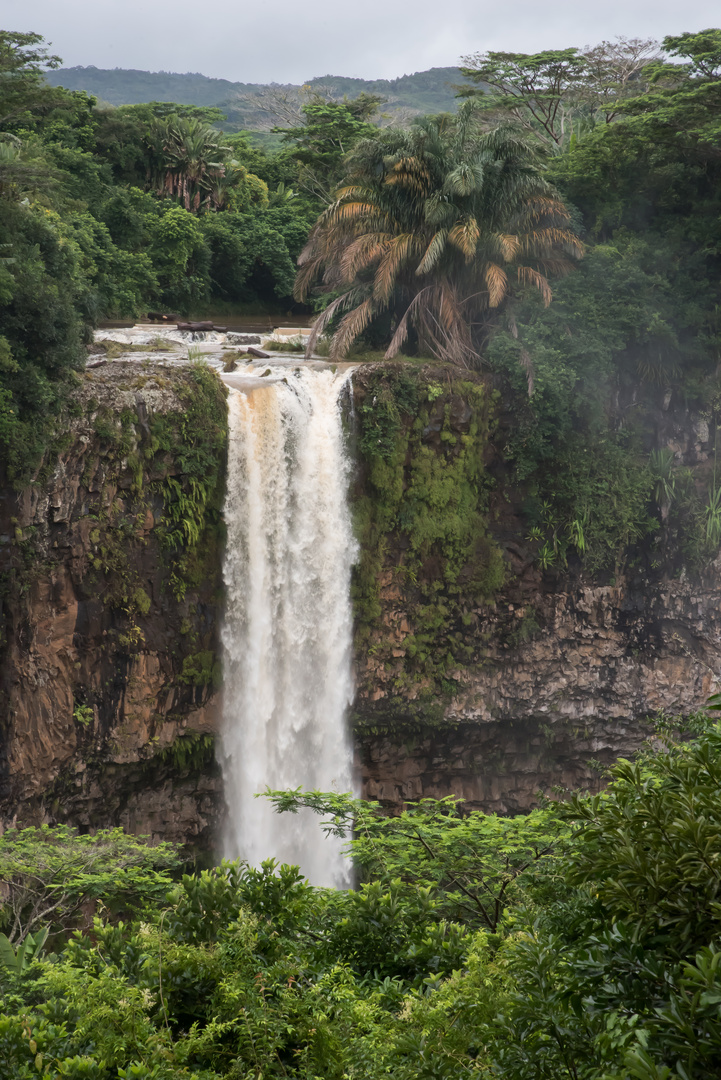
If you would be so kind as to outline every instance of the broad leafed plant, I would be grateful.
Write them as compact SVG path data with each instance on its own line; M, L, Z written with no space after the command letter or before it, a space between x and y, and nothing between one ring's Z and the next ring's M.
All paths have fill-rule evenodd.
M407 131L391 131L359 144L349 159L347 181L336 193L335 200L319 219L300 258L295 293L299 300L307 300L316 286L331 299L314 325L308 348L312 350L319 334L332 325L331 358L342 358L355 340L377 319L387 318L392 335L385 357L394 358L414 330L421 348L440 359L475 367L493 316L515 286L538 288L547 304L551 299L550 278L567 273L582 253L582 244L569 226L569 215L560 197L542 175L542 151L507 127L484 133L473 102L462 106L457 116L422 120Z

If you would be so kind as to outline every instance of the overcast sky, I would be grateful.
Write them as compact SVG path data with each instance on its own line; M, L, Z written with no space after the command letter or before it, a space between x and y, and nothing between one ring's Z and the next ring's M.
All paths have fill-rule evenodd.
M328 74L370 78L392 78L431 67L457 64L462 55L486 49L532 52L547 48L582 46L618 36L656 37L721 25L721 10L716 0L609 0L591 5L583 0L559 0L553 5L524 0L504 4L494 0L356 0L350 3L309 0L294 4L289 0L205 0L9 0L2 0L2 25L4 29L39 32L68 66L87 65L198 73L245 82L298 82Z

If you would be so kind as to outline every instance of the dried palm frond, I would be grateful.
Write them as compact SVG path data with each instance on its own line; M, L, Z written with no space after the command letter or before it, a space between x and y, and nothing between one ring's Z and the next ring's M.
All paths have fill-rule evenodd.
M475 255L480 232L477 222L472 216L463 221L457 222L449 232L448 237L448 242L452 244L460 250L469 262Z
M339 359L346 355L348 348L367 327L374 313L374 304L372 298L368 298L341 319L338 330L333 338L329 356L333 359Z
M484 279L488 289L489 305L492 309L498 307L506 296L508 285L508 279L504 270L499 265L492 263L486 265L484 272Z
M350 290L330 303L312 324L306 348L305 357L310 358L314 350L320 335L338 312L347 308L360 301L364 290L358 288Z
M567 209L561 200L549 195L534 195L529 201L525 212L537 219L544 214L555 216L567 221L570 220L570 215Z
M499 252L504 260L509 262L515 259L521 248L521 241L517 235L500 233L495 235L495 239Z
M444 250L448 233L447 229L441 229L433 235L415 272L418 275L427 273L434 269L442 255Z
M533 268L528 266L520 266L517 268L518 280L525 284L531 284L536 287L542 296L545 307L550 304L552 297L552 291L548 281L542 274Z
M411 188L419 192L427 191L431 178L428 168L421 162L414 158L403 158L396 163L385 178L385 185L400 185Z
M365 269L382 256L393 238L391 233L364 233L343 250L340 259L341 276L349 282L353 280L360 270Z
M403 264L413 253L417 245L417 239L411 234L404 234L393 239L388 245L380 261L374 278L373 293L375 299L385 304L388 300L393 290L398 273Z

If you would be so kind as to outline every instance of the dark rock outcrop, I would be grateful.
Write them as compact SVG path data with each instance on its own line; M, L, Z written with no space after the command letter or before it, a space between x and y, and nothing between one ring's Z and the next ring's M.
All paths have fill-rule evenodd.
M44 480L20 494L5 488L0 505L0 564L6 585L3 603L2 724L0 743L0 806L3 824L68 820L82 827L119 824L156 837L207 843L215 830L222 803L218 778L205 750L216 725L212 673L217 641L220 564L218 538L209 525L192 550L175 554L164 516L168 485L189 483L179 462L182 439L178 422L187 409L188 395L199 393L182 370L144 364L113 364L87 374L75 397L77 415L68 419L69 431Z

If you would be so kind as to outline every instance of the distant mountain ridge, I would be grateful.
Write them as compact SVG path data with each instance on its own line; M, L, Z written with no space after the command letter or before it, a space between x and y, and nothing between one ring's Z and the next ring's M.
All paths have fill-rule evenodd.
M298 84L263 84L235 82L194 73L151 72L131 69L106 69L77 66L46 72L48 83L72 90L82 90L111 105L138 104L153 101L219 107L227 114L230 127L267 131L275 123L267 108L268 91L292 93L300 89ZM355 97L362 92L377 94L387 99L382 111L391 115L403 113L409 116L455 111L457 104L454 87L463 80L460 70L454 67L441 67L402 76L392 80L370 80L331 75L311 80L306 84L321 89L334 98Z

